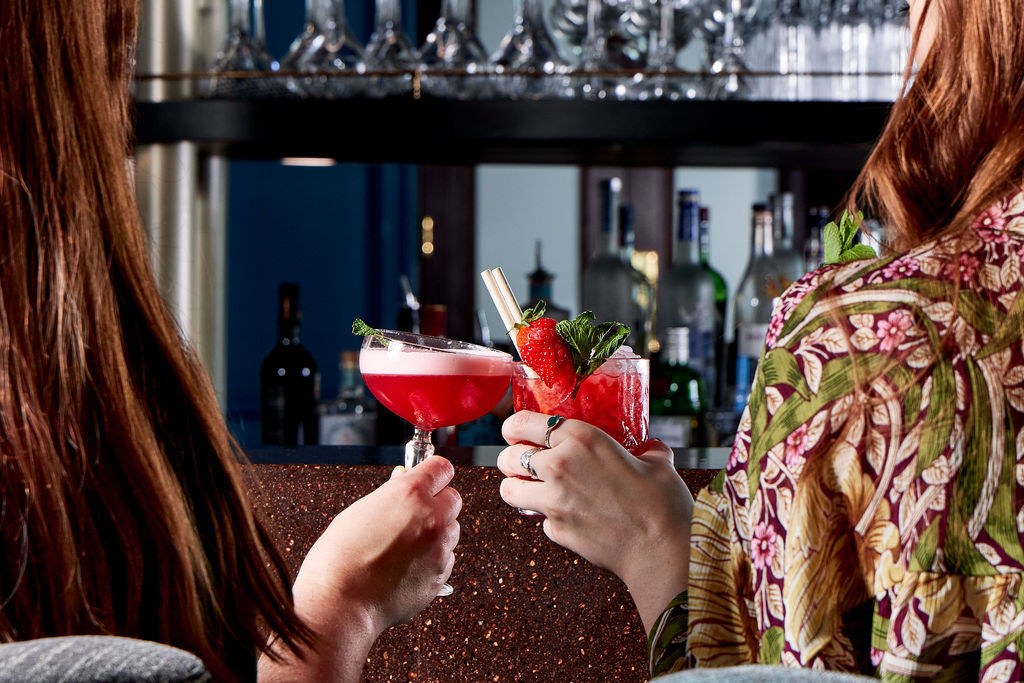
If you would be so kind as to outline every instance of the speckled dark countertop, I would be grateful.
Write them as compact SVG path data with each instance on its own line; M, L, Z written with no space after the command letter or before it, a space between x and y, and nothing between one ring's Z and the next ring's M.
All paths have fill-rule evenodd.
M497 490L503 475L493 467L470 465L457 455L448 457L457 465L454 485L463 497L462 532L451 582L456 590L452 596L438 599L411 622L393 628L383 634L371 652L365 673L368 681L647 681L645 634L628 593L617 578L547 540L538 521L515 513L501 500ZM334 457L340 451L334 450L300 460L293 452L282 458L258 454L246 468L255 507L269 520L274 536L294 572L317 536L343 507L381 484L390 474L392 464L364 465L330 464L326 461L365 462L364 456ZM680 469L681 475L693 492L709 484L715 469Z

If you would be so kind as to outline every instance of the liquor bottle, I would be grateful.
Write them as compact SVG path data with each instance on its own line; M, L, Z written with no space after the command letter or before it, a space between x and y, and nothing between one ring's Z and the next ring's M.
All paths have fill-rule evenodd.
M447 337L447 306L444 304L426 304L420 306L420 333L427 335L441 337Z
M772 212L766 204L753 204L751 248L750 259L737 291L735 302L736 373L733 406L735 411L740 412L746 407L751 387L764 343L775 302L788 284L780 274L780 268L775 259L773 220Z
M622 322L631 328L630 335L626 342L637 353L643 355L645 351L643 335L646 322L650 316L650 307L644 305L643 291L638 284L638 275L633 267L624 261L620 249L619 208L620 204L621 182L620 178L612 178L601 182L601 221L602 243L600 252L584 269L582 281L582 309L593 311L597 320Z
M812 207L809 211L809 226L808 235L803 254L805 271L810 272L822 266L824 262L823 230L829 219L830 211L827 206Z
M724 277L710 265L710 231L709 208L701 205L699 212L699 232L700 264L711 277L714 284L715 312L714 347L716 368L718 381L715 389L715 393L712 397L713 405L718 406L723 404L725 400L724 392L726 371L724 363L726 357L725 338L725 322L727 317L728 297L728 290Z
M662 346L667 345L676 333L675 328L686 328L689 347L689 365L700 373L711 396L717 384L716 362L714 352L715 316L715 290L713 277L701 266L699 252L699 195L697 191L685 189L678 192L678 229L671 269L662 278L658 303L659 338Z
M689 329L685 327L672 328L664 337L659 360L652 373L650 394L650 435L663 440L669 447L695 447L708 445L706 430L706 413L709 407L703 380L700 374L688 364L689 356Z
M535 242L535 270L528 274L528 300L525 308L533 308L542 299L546 305L546 316L558 321L567 320L571 317L568 310L553 301L553 293L552 282L556 275L543 268L541 255L542 243L540 239Z
M359 351L346 350L341 352L339 360L340 387L338 394L333 400L321 403L318 408L319 418L320 443L326 445L373 445L376 420L376 404L366 397L358 365Z
M299 285L292 283L282 283L279 287L278 342L262 362L260 370L261 428L263 443L279 445L318 444L317 402L319 391L319 375L313 355L300 342L301 311L299 305Z
M408 276L404 274L400 276L400 282L403 292L403 303L399 308L396 329L409 332L420 333L420 303L412 290Z
M633 283L633 296L641 312L645 317L637 322L638 327L634 328L635 352L645 358L648 354L654 326L654 299L655 293L653 285L646 275L638 268L633 259L635 251L635 211L631 205L622 204L619 209L620 243L619 247L620 259L627 265Z
M783 289L806 273L802 252L796 249L794 245L795 221L795 201L793 192L784 192L772 197L774 240L774 252L773 257L780 279L784 282Z

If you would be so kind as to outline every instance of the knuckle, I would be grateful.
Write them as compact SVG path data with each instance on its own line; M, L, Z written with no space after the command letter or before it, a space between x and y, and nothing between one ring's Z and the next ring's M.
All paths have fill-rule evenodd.
M552 450L545 453L545 476L548 481L556 483L562 481L571 476L572 464L572 458L564 456L564 453Z
M427 538L432 538L436 537L444 531L445 525L445 520L439 509L430 509L429 512L421 517L420 530L422 535Z
M588 451L596 447L603 437L603 433L596 429L579 422L574 422L566 424L569 437L578 447Z
M463 499L460 493L455 488L448 487L447 489L450 502L450 508L456 517L462 510L463 508Z
M502 433L507 442L514 443L517 439L514 437L518 434L523 432L528 426L529 416L526 412L516 412L506 419L502 427Z
M563 540L560 527L556 520L549 516L543 523L542 527L545 534L551 541L559 545L563 545Z
M446 540L445 547L449 550L454 549L458 544L461 537L461 525L457 522L453 522L449 527L448 532L448 536Z

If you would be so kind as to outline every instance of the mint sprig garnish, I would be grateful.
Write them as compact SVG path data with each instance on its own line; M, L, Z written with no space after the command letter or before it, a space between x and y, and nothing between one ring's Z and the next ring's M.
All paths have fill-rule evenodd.
M591 311L585 311L572 320L560 321L556 324L556 330L559 335L570 347L576 372L576 386L573 392L574 396L581 382L591 374L621 346L630 334L630 327L617 322L605 322L595 325L595 314Z
M357 335L362 336L381 336L380 331L370 326L357 317L352 324L352 332Z
M844 263L850 261L877 257L877 255L873 248L865 244L855 244L854 239L863 220L863 212L857 212L856 217L844 210L838 226L834 221L827 224L823 229L824 264Z

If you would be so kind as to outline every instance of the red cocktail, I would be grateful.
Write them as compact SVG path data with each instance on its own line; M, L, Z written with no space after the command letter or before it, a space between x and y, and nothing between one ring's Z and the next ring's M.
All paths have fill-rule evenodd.
M470 352L444 353L422 350L401 353L396 357L384 348L363 350L360 359L360 370L368 388L385 406L420 429L429 430L468 422L485 414L502 399L508 389L511 357L492 350L483 355Z
M435 453L430 434L435 428L451 426L472 420L485 414L501 401L508 387L512 368L512 357L508 354L485 347L439 337L387 330L370 330L364 338L359 357L360 371L369 390L386 407L413 424L415 428L414 437L405 446L405 466L411 468ZM439 594L450 595L453 589L446 583Z
M605 431L628 450L634 451L648 440L649 414L649 360L635 357L610 357L592 374L582 381L574 397L547 385L527 366L520 362L514 364L512 379L513 396L515 411L528 410L584 421Z

